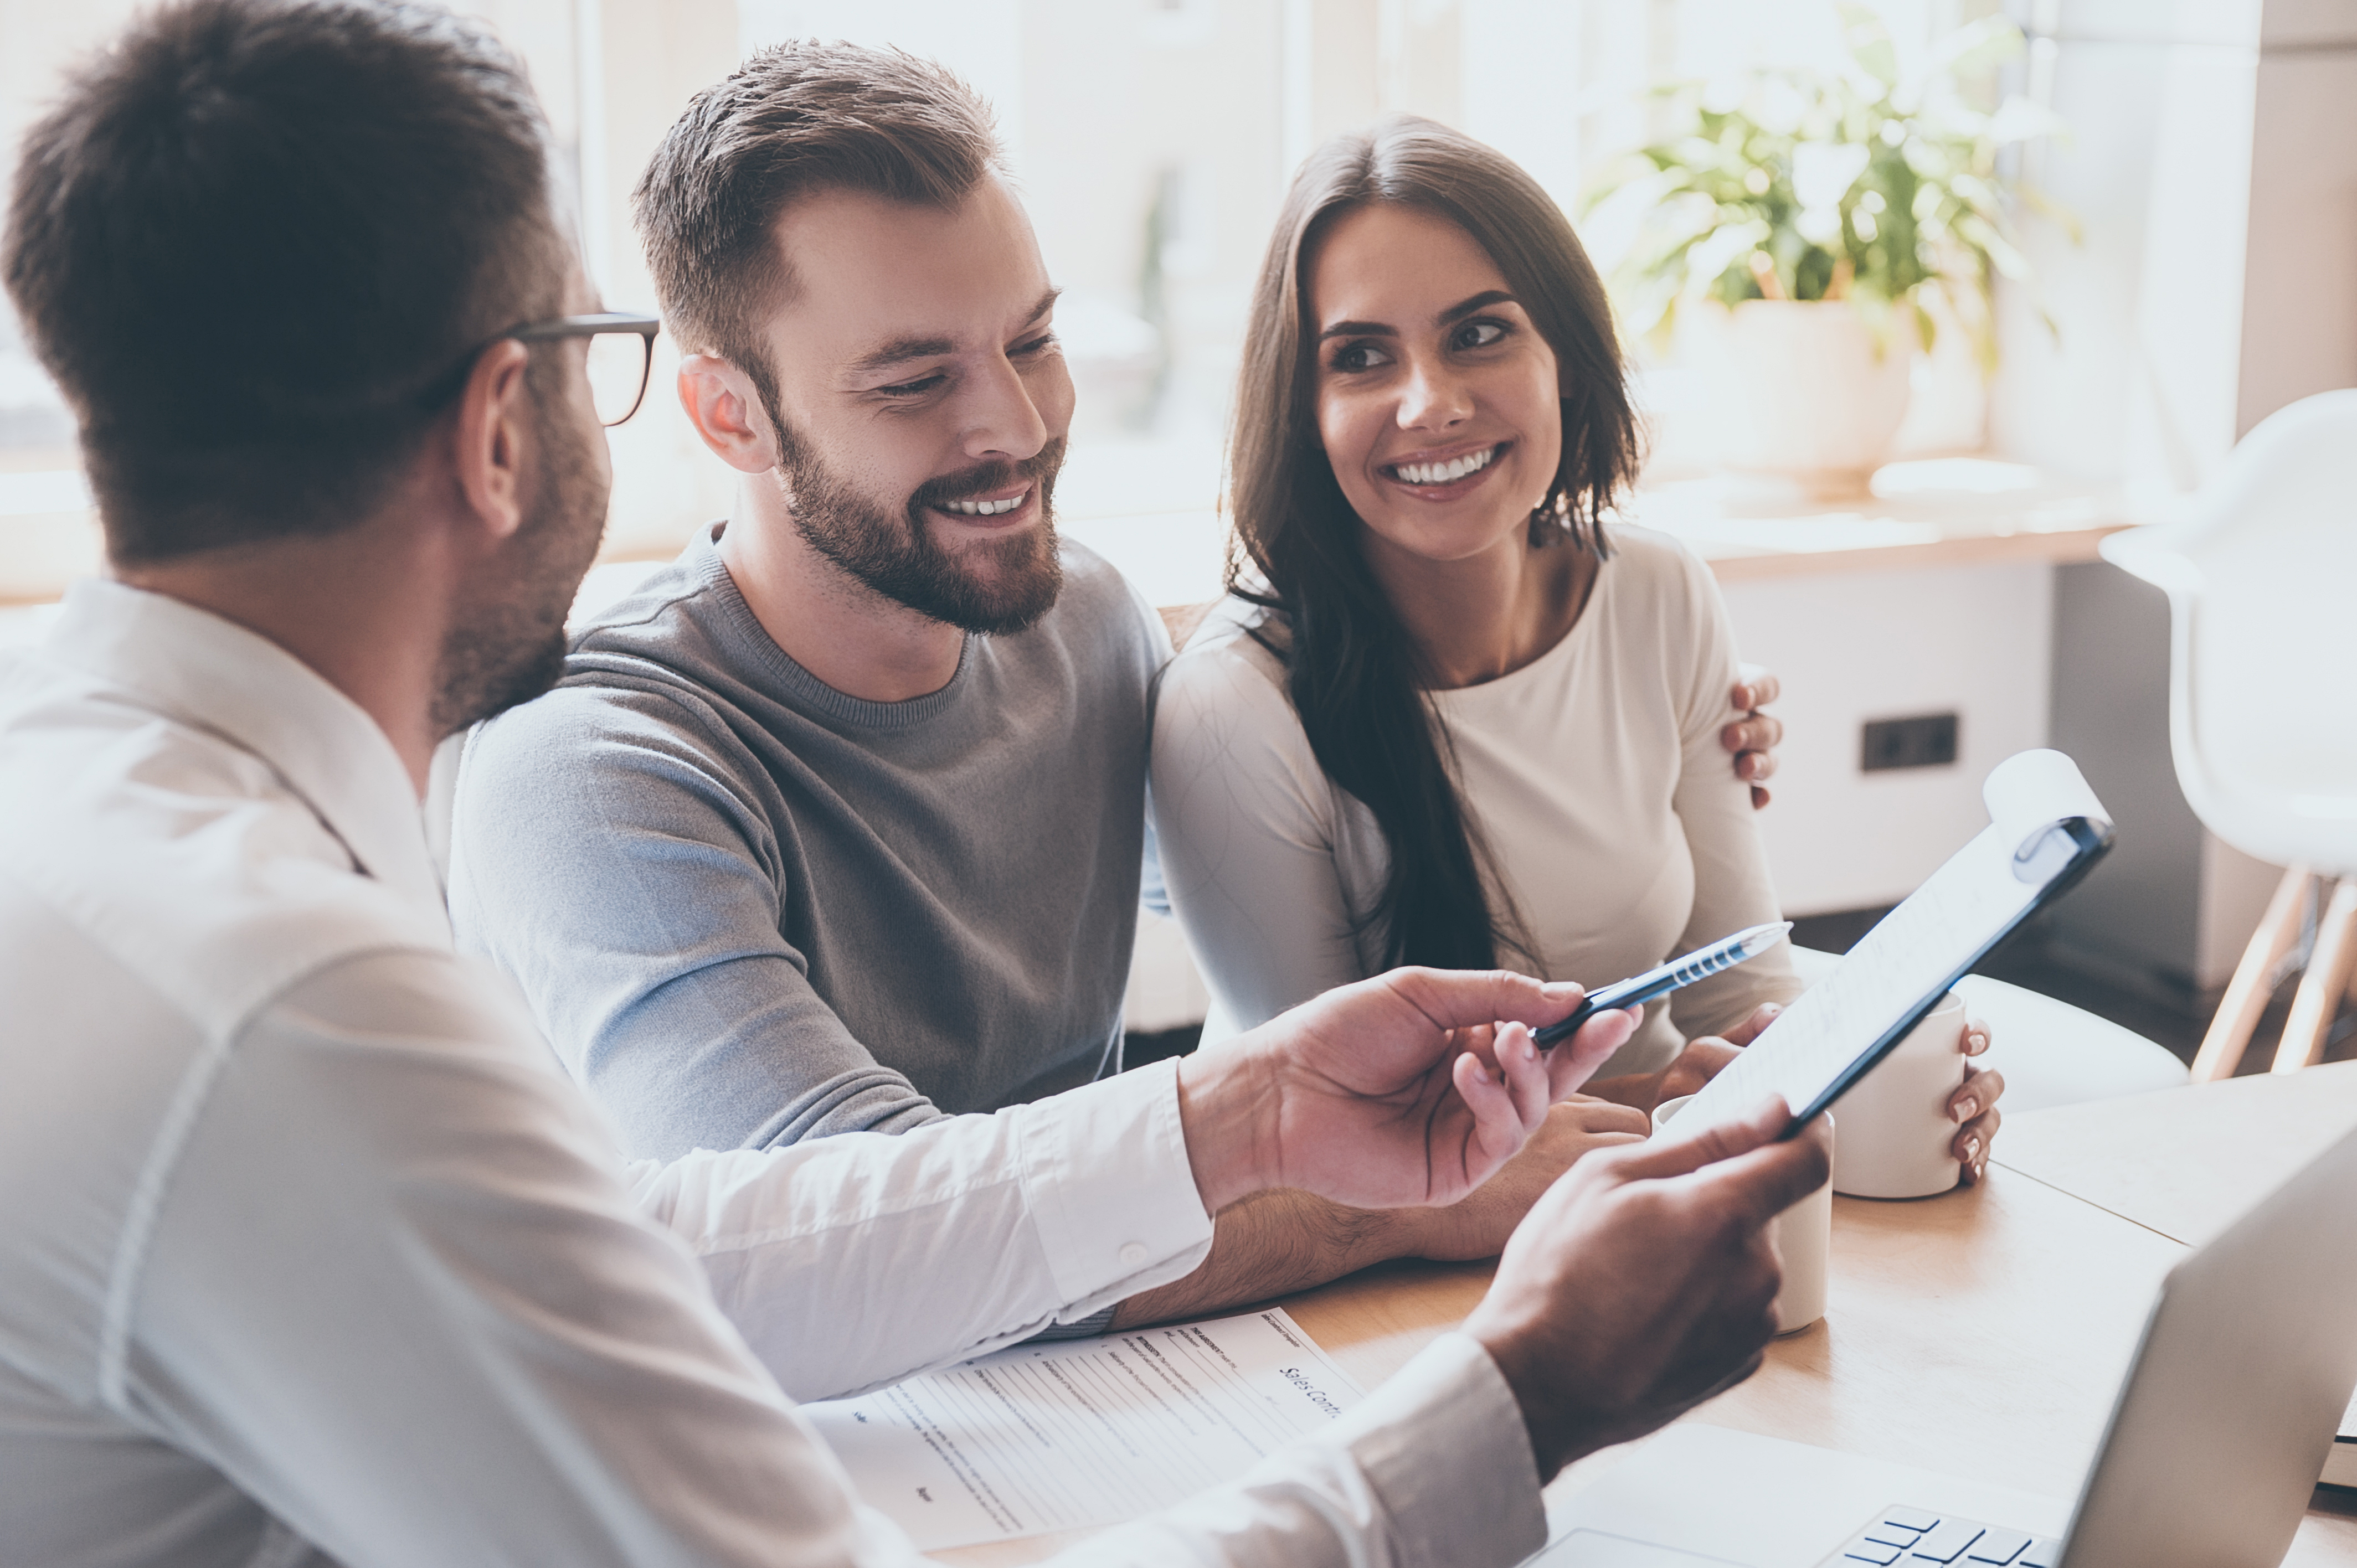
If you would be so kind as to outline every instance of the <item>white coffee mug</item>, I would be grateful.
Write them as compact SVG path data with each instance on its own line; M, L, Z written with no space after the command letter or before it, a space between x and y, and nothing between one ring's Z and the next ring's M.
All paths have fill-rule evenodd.
M1964 1079L1966 1065L1959 1046L1966 1017L1964 1001L1952 992L1880 1062L1840 1101L1845 1133L1834 1157L1832 1187L1843 1195L1888 1199L1921 1197L1946 1192L1957 1185L1961 1169L1952 1149L1958 1127L1948 1116L1949 1099Z
M1781 1262L1783 1276L1781 1290L1773 1304L1778 1335L1789 1335L1816 1323L1826 1312L1833 1186L1828 1181L1771 1220L1766 1230ZM1662 1103L1653 1113L1652 1127L1657 1134L1694 1096L1681 1096ZM1833 1117L1824 1116L1829 1136L1833 1132ZM1840 1144L1835 1138L1836 1161Z

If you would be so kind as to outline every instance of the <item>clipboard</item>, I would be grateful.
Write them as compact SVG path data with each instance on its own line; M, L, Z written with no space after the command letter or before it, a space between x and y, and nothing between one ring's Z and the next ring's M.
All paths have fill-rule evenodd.
M1797 1109L1787 1138L1831 1106L1904 1038L1958 980L2032 914L2070 891L2107 852L2115 837L2110 816L2068 756L2040 748L2018 754L1992 769L1982 789L1991 822L1853 947L1833 972L1794 1002L1701 1091L1671 1125L1690 1136L1743 1115L1773 1092Z

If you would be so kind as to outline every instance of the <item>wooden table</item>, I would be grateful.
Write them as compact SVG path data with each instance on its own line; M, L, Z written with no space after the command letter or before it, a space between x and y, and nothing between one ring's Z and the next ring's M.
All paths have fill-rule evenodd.
M2023 1114L2007 1122L1984 1185L1911 1203L1835 1198L1827 1318L1772 1346L1759 1374L1685 1418L1931 1468L2050 1495L2070 1495L2091 1461L2160 1279L2186 1250L2357 1122L2357 1062ZM1286 1302L1290 1313L1362 1386L1372 1388L1469 1310L1488 1283L1488 1265L1398 1264L1373 1269ZM2287 1564L2357 1564L2357 1498L2319 1487ZM1032 1562L1070 1538L1047 1537L939 1554L974 1566ZM1584 1487L1632 1450L1631 1445L1588 1457L1556 1479L1555 1487Z

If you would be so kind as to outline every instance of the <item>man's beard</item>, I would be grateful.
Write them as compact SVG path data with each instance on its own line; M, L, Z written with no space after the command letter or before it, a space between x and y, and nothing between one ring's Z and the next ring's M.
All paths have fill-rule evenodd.
M862 494L832 470L783 424L771 399L769 412L780 446L780 475L796 527L812 547L873 592L940 622L979 634L1011 634L1032 627L1052 607L1060 591L1061 575L1051 503L1054 480L1063 460L1065 442L1058 436L1028 460L994 463L928 481L911 495L899 517ZM1011 539L974 542L964 553L986 560L996 570L979 574L940 547L931 532L928 508L1005 490L1021 481L1037 489L1040 521Z
M543 694L556 684L566 652L565 619L602 534L608 490L588 443L602 436L586 434L544 395L536 373L526 381L536 419L537 481L529 511L506 547L508 569L459 606L439 655L432 717L436 734L447 736Z

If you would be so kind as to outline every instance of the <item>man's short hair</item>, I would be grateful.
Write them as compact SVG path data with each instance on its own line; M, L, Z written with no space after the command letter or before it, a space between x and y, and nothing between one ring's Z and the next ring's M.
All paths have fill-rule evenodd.
M479 27L425 5L330 0L190 0L151 13L73 75L62 102L27 135L12 189L4 274L34 348L73 406L113 559L137 564L253 540L339 531L380 507L465 379L472 350L506 328L560 307L564 274L548 197L545 124L522 65Z
M634 190L633 206L667 327L683 351L716 353L748 373L774 398L759 325L785 303L794 287L776 235L779 218L796 199L820 189L849 190L939 209L954 207L1004 163L987 104L952 71L902 51L805 40L758 52L729 77L701 92L669 133Z

